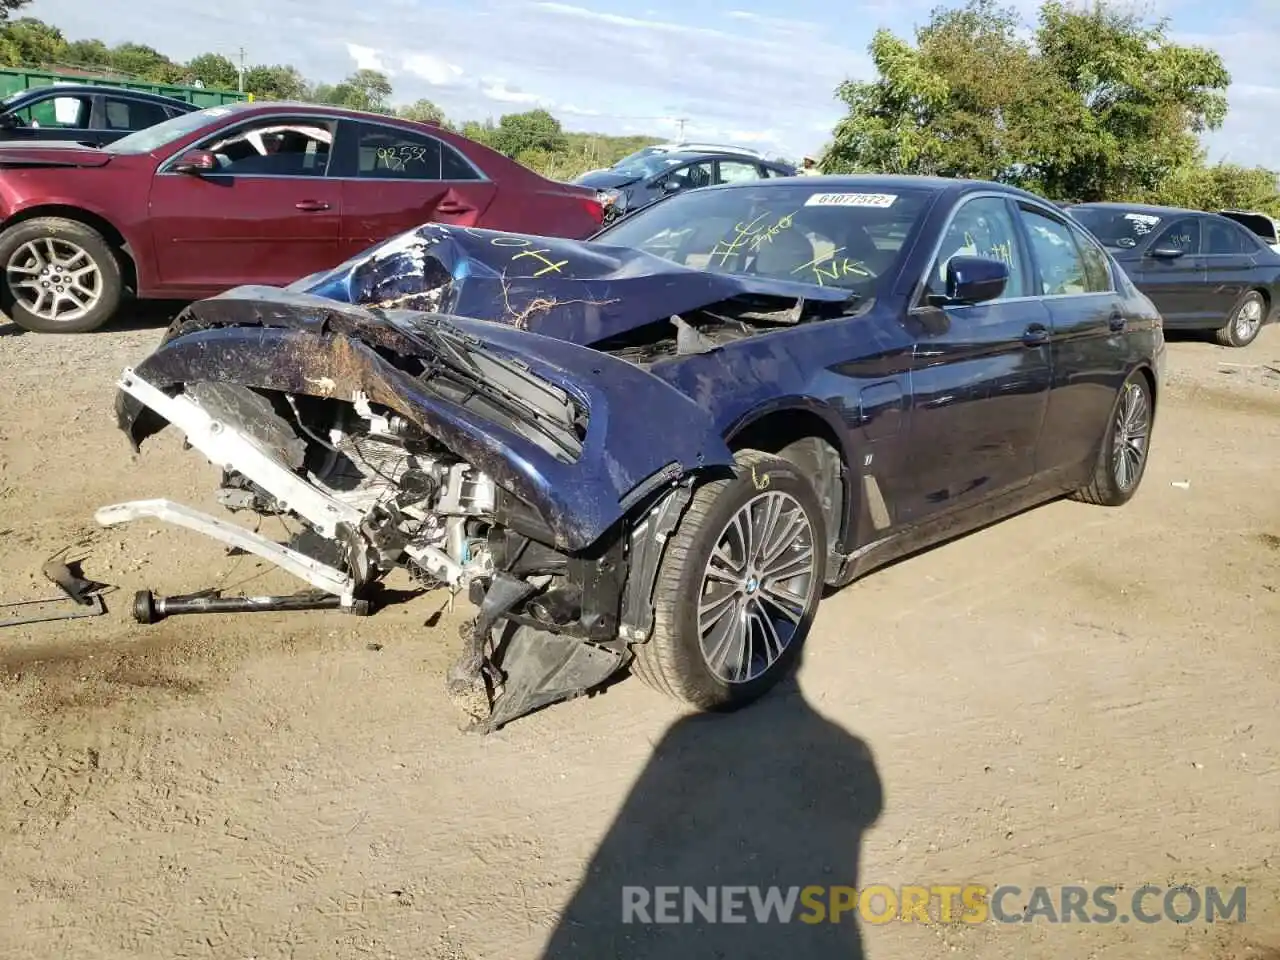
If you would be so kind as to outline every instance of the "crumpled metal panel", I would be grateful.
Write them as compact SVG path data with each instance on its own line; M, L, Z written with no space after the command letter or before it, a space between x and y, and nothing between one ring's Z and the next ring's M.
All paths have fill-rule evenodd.
M163 390L195 382L221 382L268 390L348 400L358 391L402 414L540 511L562 549L577 550L589 546L628 511L631 500L658 475L668 482L691 470L732 464L732 457L709 414L676 388L630 363L589 348L494 323L406 311L373 310L270 287L243 287L192 305L173 323L161 346L134 369L137 374ZM561 462L528 439L444 399L405 369L398 359L432 356L431 332L441 330L468 338L495 356L525 364L531 373L573 394L589 411L583 450L575 463ZM117 421L136 447L165 423L124 393L117 396Z
M703 307L746 295L835 303L847 301L850 292L839 288L696 270L636 249L594 242L511 234L474 228L429 224L390 239L329 271L305 277L286 288L348 303L405 307L499 322L573 343L588 345Z

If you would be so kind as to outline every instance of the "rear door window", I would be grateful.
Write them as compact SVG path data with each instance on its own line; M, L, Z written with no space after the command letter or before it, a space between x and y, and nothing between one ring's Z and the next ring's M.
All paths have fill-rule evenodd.
M133 131L144 129L164 121L170 117L163 105L127 98L105 97L103 103L107 128L112 130Z
M1238 225L1229 221L1207 218L1204 222L1204 255L1236 255L1250 253L1256 246ZM1247 241L1251 245L1246 247Z

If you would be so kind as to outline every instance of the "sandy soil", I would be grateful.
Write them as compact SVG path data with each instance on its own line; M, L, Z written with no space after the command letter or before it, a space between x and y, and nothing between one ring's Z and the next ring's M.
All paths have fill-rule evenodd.
M826 600L793 695L779 694L738 717L689 719L635 680L525 719L488 738L461 734L442 684L466 606L447 612L435 593L362 620L332 613L184 618L140 628L127 609L134 589L186 592L212 585L292 591L296 583L196 536L146 523L109 532L94 528L91 511L104 503L157 494L207 504L215 471L163 434L136 463L112 422L113 377L159 338L156 326L77 337L34 337L0 325L0 601L50 595L39 566L69 544L89 576L118 586L102 618L0 629L0 956L12 958L530 958L552 956L682 956L671 945L649 954L637 928L617 929L618 883L650 883L672 861L700 882L852 883L921 884L1247 884L1246 924L862 926L869 957L1280 958L1280 340L1274 328L1243 352L1185 339L1172 343L1168 383L1143 491L1122 511L1057 502L883 571ZM663 847L680 822L706 824L677 852ZM813 928L788 928L796 957L826 955L804 945ZM815 843L838 865L814 868ZM693 928L665 932L697 944Z

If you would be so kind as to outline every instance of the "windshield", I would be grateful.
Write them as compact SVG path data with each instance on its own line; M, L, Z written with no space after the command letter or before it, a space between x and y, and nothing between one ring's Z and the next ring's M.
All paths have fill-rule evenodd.
M750 186L715 187L678 194L628 216L592 238L600 242L632 247L696 269L839 287L870 295L881 278L896 273L903 251L935 191L914 188L882 193L871 187L850 186L838 192L819 191L797 183L779 180Z
M612 168L614 172L638 178L646 178L651 177L683 161L683 160L665 152L655 152L628 162L624 161L618 163Z
M634 163L644 158L661 152L657 146L647 146L636 151L624 157L613 164L613 169L617 169Z
M228 116L232 111L226 107L212 107L181 115L135 132L103 147L103 151L108 153L141 155L159 149L196 131L216 119Z
M1068 207L1069 214L1087 229L1105 246L1115 249L1133 248L1145 241L1162 221L1162 217L1148 212L1108 208Z

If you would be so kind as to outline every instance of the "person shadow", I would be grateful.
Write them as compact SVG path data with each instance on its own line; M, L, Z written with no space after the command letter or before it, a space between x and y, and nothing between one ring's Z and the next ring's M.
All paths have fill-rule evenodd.
M545 947L540 960L775 960L788 955L813 960L860 960L864 955L850 888L857 888L862 833L880 816L884 794L868 744L818 714L804 699L794 673L758 702L731 714L692 714L677 721L662 738L592 860ZM844 887L845 906L836 922L831 919L832 887ZM779 922L776 906L793 903L790 922Z

